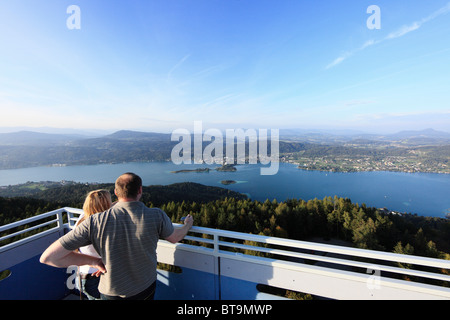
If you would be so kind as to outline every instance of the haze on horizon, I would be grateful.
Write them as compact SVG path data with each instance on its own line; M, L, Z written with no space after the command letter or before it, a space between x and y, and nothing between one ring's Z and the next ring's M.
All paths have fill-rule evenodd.
M0 96L0 128L54 128L109 132L125 129L150 132L169 132L178 128L192 129L194 121L202 121L206 127L222 129L239 127L246 128L353 130L369 133L393 133L405 130L433 129L448 132L450 125L450 4L449 0L423 1L323 1L318 4L310 1L288 0L283 1L265 0L252 1L216 0L137 0L120 2L79 0L73 1L50 0L46 1L18 0L0 3ZM379 29L368 29L367 20L372 16L367 10L372 4L381 8ZM72 5L79 6L80 29L69 29L67 23L73 14L67 10Z

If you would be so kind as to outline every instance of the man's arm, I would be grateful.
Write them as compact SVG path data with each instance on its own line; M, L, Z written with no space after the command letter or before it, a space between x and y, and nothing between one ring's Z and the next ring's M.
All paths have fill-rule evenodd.
M46 249L40 258L40 262L54 267L65 268L73 265L80 266L85 265L89 265L97 269L102 273L107 272L101 258L98 258L91 256L67 250L62 246L59 240L57 240Z
M185 220L184 223L183 227L180 228L176 228L170 236L166 238L166 240L172 243L176 243L184 239L184 238L192 226L193 224L193 217L190 215L188 215Z

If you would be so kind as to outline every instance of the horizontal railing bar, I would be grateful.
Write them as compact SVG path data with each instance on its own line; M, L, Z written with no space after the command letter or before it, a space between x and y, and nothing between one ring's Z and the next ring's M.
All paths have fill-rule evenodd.
M209 228L199 227L194 227L189 231L210 234L215 234L219 236L239 240L246 240L266 244L270 244L293 248L310 250L333 253L344 255L375 259L396 262L400 262L431 267L450 269L450 260L447 260L432 258L417 256L410 256L402 254L355 248L351 248L333 245L315 243L303 241L257 235L240 233L232 231L214 229L204 230ZM217 232L210 231L212 230Z
M314 255L290 251L262 247L258 247L247 245L233 243L219 242L219 246L224 246L241 249L252 251L256 251L271 254L304 259L324 262L329 263L363 268L366 269L375 269L377 270L408 275L445 281L450 281L450 277L443 274L415 270L389 266L355 261L329 257L318 255Z
M327 257L319 255L314 255L292 251L283 250L263 247L247 245L223 241L219 241L217 245L233 248L248 250L278 255L312 260L343 265L368 269L376 269L382 271L419 277L445 281L450 281L450 277L442 274L435 273L403 268L393 267L384 265L372 264L363 262ZM205 243L214 244L214 240L196 237L187 236L186 239ZM192 227L198 230L189 230L191 231L206 234L204 229L199 231L196 227ZM234 237L233 239L242 240L243 239Z
M10 243L0 247L0 253L5 252L9 250L20 246L24 244L35 240L50 234L60 231L62 229L58 226L55 227L36 234L32 235L26 238L21 239L17 241Z
M39 228L44 227L48 225L53 224L58 222L58 219L54 219L54 220L49 221L32 227L18 231L14 233L1 237L0 236L0 241L6 240L6 239L14 237L18 235L26 233Z
M197 237L189 236L185 236L184 239L187 240L199 242L204 243L210 244L214 244L214 240L212 239L208 239Z
M419 256L412 256L401 254L386 252L364 249L344 247L340 246L324 244L295 240L257 235L240 233L231 231L217 230L217 235L223 237L231 238L239 240L245 240L268 244L279 245L292 248L312 250L339 254L346 255L390 261L395 262L400 262L431 267L450 269L450 260L446 260Z
M192 232L204 233L213 235L214 234L220 237L232 238L239 240L245 240L268 244L279 245L299 249L305 249L332 253L369 258L420 265L448 269L450 269L450 260L446 260L419 256L412 256L401 254L379 251L364 249L354 248L325 244L296 240L258 235L242 233L231 231L218 229L214 229L202 227L193 227L189 230Z
M50 212L45 213L32 217L11 223L6 225L0 226L0 232L3 232L10 229L26 224L39 220L44 219L53 215L63 214L62 213L66 211L62 207L61 209L57 209Z

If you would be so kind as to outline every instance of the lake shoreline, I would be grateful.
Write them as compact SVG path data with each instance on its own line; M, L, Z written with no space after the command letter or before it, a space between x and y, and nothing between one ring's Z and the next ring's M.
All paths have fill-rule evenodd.
M338 169L340 170L328 169L302 167L302 163L298 163L289 161L278 161L281 163L296 166L298 170L323 172L342 173L374 172L388 172L407 173L414 174L418 173L429 174L435 174L450 175L450 172L428 171L423 171L417 170L413 171L409 170L393 170L379 169L381 170L373 169ZM2 171L17 170L39 168L68 167L86 166L109 165L114 165L132 163L171 163L170 160L163 161L153 160L147 160L145 161L114 162L105 162L70 164L60 163L48 165L43 165L22 167L4 168L0 168L0 174ZM218 169L222 167L214 168L218 171L228 172L232 172L236 171L236 165L223 165L222 168L224 169ZM172 173L179 173L192 171L195 172L200 169L184 169L182 170L176 170ZM226 169L227 166L234 167L234 169ZM245 163L244 165L253 165L251 164ZM195 165L205 165L203 164L192 164Z
M450 202L444 190L450 190L450 176L433 173L408 173L384 171L335 172L312 170L300 170L296 164L290 163L280 163L278 174L271 176L261 176L260 169L264 165L236 165L236 171L231 172L215 170L221 165L176 165L171 162L133 162L116 164L103 164L83 166L46 167L6 170L0 171L0 186L18 185L31 181L74 181L78 183L114 183L118 176L125 172L135 172L141 176L144 185L167 185L178 182L194 182L211 186L219 186L248 195L254 200L276 199L281 202L291 198L311 199L332 196L346 197L357 203L364 203L371 207L382 208L386 207L393 211L415 213L424 216L438 216L443 217L450 208ZM201 174L184 170L194 170L200 168L209 168L209 173ZM237 183L221 184L225 180L233 180ZM185 173L171 173L180 170Z

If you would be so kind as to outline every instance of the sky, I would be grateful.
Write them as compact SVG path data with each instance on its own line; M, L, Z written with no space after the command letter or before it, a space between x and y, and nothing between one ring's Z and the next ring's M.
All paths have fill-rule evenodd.
M12 1L0 0L0 127L48 127L115 131L124 129L141 131L170 132L179 128L193 129L194 121L202 121L204 128L232 129L237 128L356 130L374 133L391 133L403 130L420 130L428 128L450 132L450 0L352 0L155 0L16 0ZM380 12L367 10L374 4ZM71 11L71 5L76 5L79 11Z

